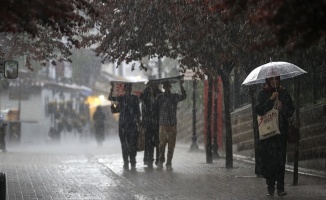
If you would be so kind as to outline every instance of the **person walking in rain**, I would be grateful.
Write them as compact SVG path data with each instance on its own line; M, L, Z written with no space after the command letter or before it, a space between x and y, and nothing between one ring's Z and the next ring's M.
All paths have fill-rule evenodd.
M114 97L112 96L114 87L112 83L110 93L108 99L112 101L117 101L120 107L119 124L119 136L121 144L122 150L122 154L124 162L123 169L129 169L129 161L132 169L136 167L137 143L137 127L140 122L140 113L139 100L136 95L131 94L132 90L132 83L124 83L124 90L125 94L121 96Z
M183 80L180 80L180 84L181 94L171 93L171 87L172 87L171 83L167 81L163 83L164 93L159 95L156 100L155 103L159 110L159 160L158 167L159 169L163 168L164 158L164 150L166 145L168 145L166 168L168 170L172 170L172 159L174 151L176 140L177 131L176 127L177 123L177 119L176 115L177 109L177 104L182 100L186 99L186 92L183 86Z
M266 180L267 188L267 196L274 196L275 186L275 182L278 196L286 196L287 194L284 187L285 166L286 160L287 136L288 119L293 115L294 109L293 102L291 97L285 88L280 85L280 76L268 78L266 80L266 84L262 90L261 89L257 97L257 104L255 108L257 115L262 116L267 112L273 108L276 101L279 112L279 129L282 134L258 141L260 146L261 164L261 168L262 174Z
M143 92L140 97L141 101L143 102L142 113L142 122L144 126L145 130L145 140L144 161L144 165L146 165L150 168L154 167L153 166L154 156L154 148L156 148L156 161L158 165L159 151L159 124L158 107L154 106L154 102L157 96L162 93L157 84L153 83L154 82L149 82L148 85Z
M106 118L105 113L102 107L103 106L98 105L95 112L94 113L93 117L95 130L95 137L97 142L99 146L102 146L103 140L104 142L105 124L105 120Z

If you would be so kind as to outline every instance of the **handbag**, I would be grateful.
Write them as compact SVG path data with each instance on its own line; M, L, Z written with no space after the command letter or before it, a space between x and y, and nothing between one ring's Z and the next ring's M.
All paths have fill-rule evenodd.
M110 107L112 113L119 113L120 111L120 104L116 102L112 102L111 106Z
M288 119L288 135L287 139L288 143L292 143L291 144L299 142L301 138L300 135L299 130L293 123L293 119Z
M257 116L259 132L259 140L263 140L277 135L281 134L280 130L279 129L279 111L276 106L276 100L273 108L262 116Z
M138 134L137 139L137 151L141 151L145 150L145 128L142 126L144 125L138 124L137 129Z

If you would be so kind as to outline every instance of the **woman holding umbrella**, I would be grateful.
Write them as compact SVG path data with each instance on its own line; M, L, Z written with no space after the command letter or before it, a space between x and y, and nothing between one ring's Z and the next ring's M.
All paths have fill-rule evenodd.
M257 115L262 116L273 108L275 104L279 111L279 129L281 134L264 139L259 141L261 160L261 168L262 174L266 180L267 188L268 189L267 196L274 196L275 186L276 183L276 187L278 196L283 196L287 195L284 186L285 167L286 159L287 135L288 119L293 115L294 109L293 102L291 97L285 88L280 85L280 76L276 76L265 79L266 83L263 89L259 93L257 97L257 104L255 108Z

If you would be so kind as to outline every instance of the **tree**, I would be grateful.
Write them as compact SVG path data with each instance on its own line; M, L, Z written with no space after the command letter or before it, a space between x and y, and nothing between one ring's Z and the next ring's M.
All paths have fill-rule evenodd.
M148 55L161 57L165 56L179 59L182 70L189 68L196 72L196 76L203 78L204 74L210 77L218 75L222 76L225 97L224 101L225 105L227 145L227 167L232 167L232 132L230 115L228 102L230 98L229 89L229 75L233 68L241 59L237 57L250 49L248 35L253 39L258 38L250 30L250 24L246 23L242 18L238 18L234 23L225 23L227 17L227 13L221 16L214 13L207 9L205 1L175 1L168 3L164 2L143 0L131 2L124 0L118 2L107 0L102 7L96 10L103 10L96 19L99 34L86 37L84 45L91 45L94 41L98 42L102 41L96 49L97 53L102 56L103 60L111 60L120 62L124 61L141 60L141 58ZM95 5L99 5L99 1L93 1Z
M286 1L279 0L275 4L271 1L254 1L248 0L236 1L232 0L220 1L209 0L203 1L193 0L164 2L145 0L131 2L126 0L117 1L107 0L98 10L102 11L96 20L99 34L86 38L84 45L89 45L93 42L101 42L96 49L97 54L102 56L103 60L125 61L140 60L145 56L165 56L179 59L182 70L191 69L196 72L196 76L201 77L205 74L212 78L215 74L222 76L224 91L225 118L226 130L227 166L232 167L232 132L229 107L230 98L229 89L229 75L234 67L241 67L248 71L259 65L245 65L252 62L251 54L255 50L264 49L264 53L260 53L256 60L264 63L269 61L270 55L277 57L298 46L301 40L290 35L287 38L277 34L276 28L280 25L273 14L275 12L282 14L278 9L290 4L296 6ZM99 1L93 1L95 7L99 5ZM264 12L270 15L263 16ZM273 23L269 19L275 19ZM258 24L263 26L254 26Z
M325 39L326 24L324 23L326 19L326 2L322 0L314 0L310 1L300 0L295 1L287 0L225 0L223 1L207 0L209 6L207 6L212 12L219 13L227 12L229 15L228 20L231 20L240 13L254 7L255 12L252 12L250 16L250 20L271 32L273 37L269 38L266 42L270 43L269 47L272 45L281 46L293 50L300 48L304 48L305 49L318 44L319 41Z
M67 59L73 46L84 47L89 47L96 44L95 52L105 60L116 62L140 60L145 56L156 57L168 57L178 59L181 65L182 71L188 68L196 72L196 76L203 78L204 74L212 76L218 75L222 76L225 97L224 101L225 105L227 144L227 165L232 167L232 131L230 122L229 99L229 75L234 67L241 67L248 71L255 66L247 65L252 61L252 51L263 48L264 52L255 58L255 62L266 62L272 53L277 56L288 50L307 45L313 45L315 41L321 41L323 37L324 26L310 25L311 19L310 12L318 11L317 15L313 15L319 23L324 21L325 14L320 11L325 7L323 1L313 1L313 6L300 0L301 4L287 0L226 0L222 1L210 0L202 1L198 0L168 1L139 0L135 1L125 0L94 0L89 4L91 9L83 5L88 5L82 0L72 0L65 4L61 0L57 0L50 4L56 8L60 5L64 6L62 15L51 14L58 17L49 18L51 22L47 23L41 16L48 17L45 13L29 10L32 21L37 23L36 31L27 31L28 39L24 37L19 41L25 45L27 50L21 50L25 53L29 52L39 59ZM304 16L295 17L292 10L304 12ZM45 7L44 1L38 0L36 5ZM72 18L72 23L66 19L73 15L77 13L77 18ZM288 27L287 20L279 20L289 18L289 22L295 22ZM82 34L93 28L93 34ZM62 43L62 38L67 39L68 43ZM16 20L17 27L25 27L20 24ZM317 33L318 39L313 41L312 39ZM55 55L55 52L62 52L61 56ZM259 27L254 26L253 22L263 26ZM7 5L12 1L6 0ZM80 15L84 20L79 20ZM147 69L141 65L141 69ZM21 2L17 0L13 2Z
M54 0L50 1L42 0L27 1L23 0L2 0L0 3L0 14L1 18L0 27L0 32L13 33L23 33L25 32L35 37L39 35L41 26L66 36L72 36L76 32L75 27L81 26L85 23L86 19L81 13L90 15L95 13L95 12L87 0Z
M89 18L96 15L96 12L87 0L54 0L50 1L40 0L29 1L19 0L4 0L0 2L0 15L2 20L0 22L1 44L6 50L6 57L13 58L11 57L26 55L27 57L27 66L30 67L29 62L31 60L43 60L45 66L45 62L53 59L61 61L64 60L69 61L70 51L73 47L79 48L79 39L77 36L88 31L85 27L88 22Z

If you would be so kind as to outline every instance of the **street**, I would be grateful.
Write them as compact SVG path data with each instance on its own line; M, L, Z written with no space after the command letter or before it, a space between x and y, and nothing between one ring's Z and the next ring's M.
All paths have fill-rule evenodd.
M234 161L234 169L225 169L225 158L217 159L211 164L206 164L206 157L205 152L202 148L197 152L188 152L190 144L177 144L173 160L173 171L160 170L155 167L149 170L142 162L143 152L138 152L136 170L123 170L120 144L117 137L108 137L102 147L98 147L94 141L79 141L72 138L63 140L58 144L47 143L27 146L8 146L8 153L0 153L0 170L7 174L7 200L78 200L82 199L95 200L99 199L126 200L135 199L139 200L170 199L222 199L271 199L266 196L265 179L256 177L253 164L236 159ZM288 193L287 199L306 199L319 200L326 199L326 178L303 175L299 174L299 186L292 186L292 173L286 172L286 189Z

